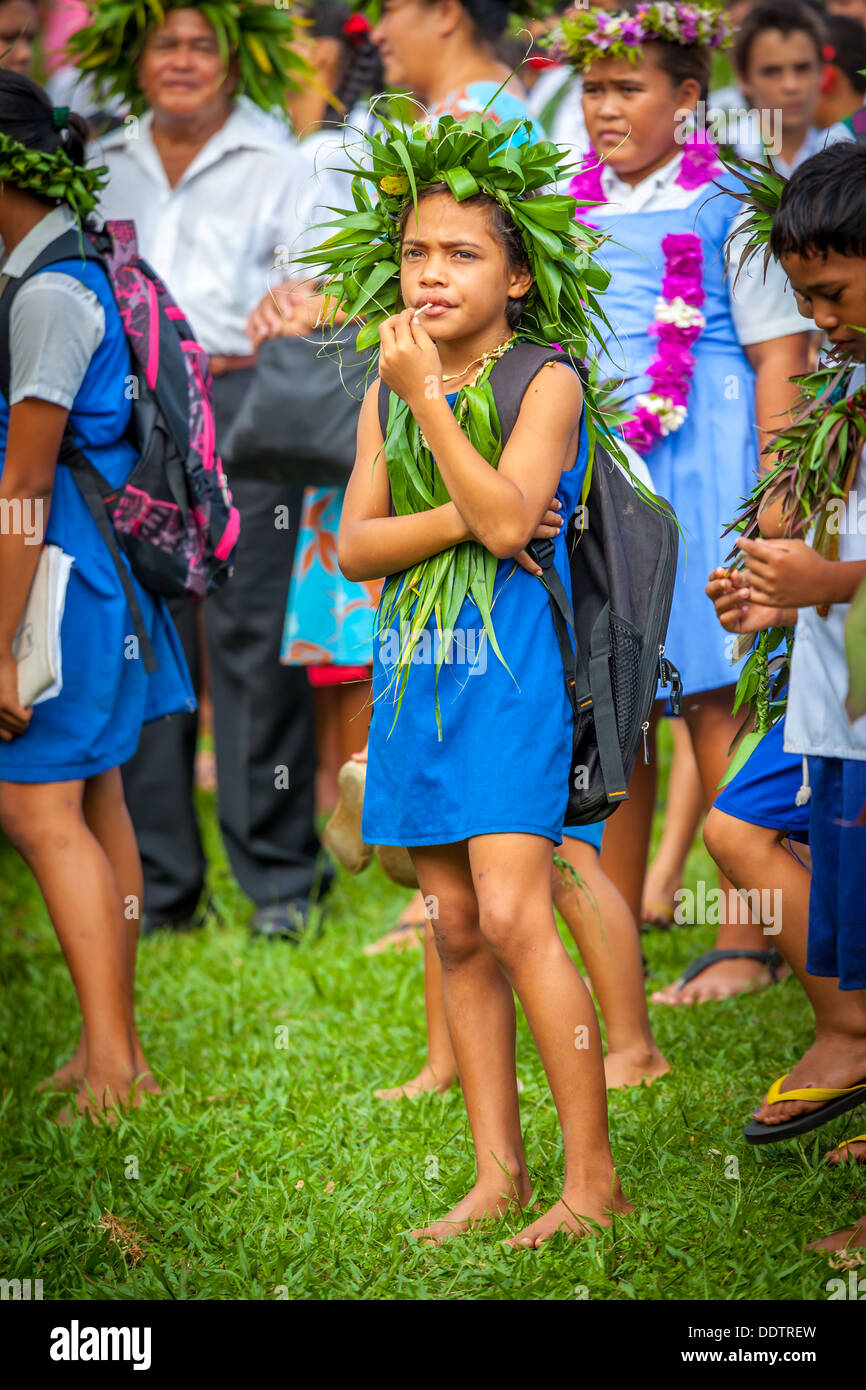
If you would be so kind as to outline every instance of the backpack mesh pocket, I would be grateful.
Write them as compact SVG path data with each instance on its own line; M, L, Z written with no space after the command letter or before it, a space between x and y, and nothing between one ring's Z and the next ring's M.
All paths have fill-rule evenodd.
M640 636L629 622L612 615L610 619L610 646L609 665L618 736L621 751L624 755L633 735L635 723L639 716L639 682L642 642Z

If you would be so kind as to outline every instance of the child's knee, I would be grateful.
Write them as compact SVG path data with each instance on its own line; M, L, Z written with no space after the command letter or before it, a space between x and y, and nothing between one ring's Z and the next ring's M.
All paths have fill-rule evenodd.
M18 796L8 785L0 787L0 827L15 850L27 861L31 858L34 846L34 827L32 819L26 812Z
M438 955L444 968L453 969L465 963L483 946L483 940L479 931L477 912L468 906L458 909L446 907L431 921Z

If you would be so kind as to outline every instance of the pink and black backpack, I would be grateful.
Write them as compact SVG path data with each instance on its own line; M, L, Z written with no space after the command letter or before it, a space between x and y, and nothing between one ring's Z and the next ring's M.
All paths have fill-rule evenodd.
M139 458L123 487L112 488L80 449L68 426L59 459L69 468L114 559L132 615L146 669L157 669L129 574L119 554L122 549L136 578L149 592L166 597L203 597L221 587L229 579L241 524L216 447L207 356L162 281L139 254L133 221L110 221L99 232L70 230L58 238L33 262L23 278L6 278L0 289L0 389L9 394L9 321L15 293L30 276L59 262L85 259L100 263L108 277L131 351L134 387L130 436Z

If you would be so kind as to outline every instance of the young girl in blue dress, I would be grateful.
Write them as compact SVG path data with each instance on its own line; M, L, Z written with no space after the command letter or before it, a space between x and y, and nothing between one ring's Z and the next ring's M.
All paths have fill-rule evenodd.
M770 266L765 284L755 263L737 281L726 275L724 243L737 224L740 204L717 184L734 186L707 139L688 134L687 115L706 94L713 47L726 40L725 22L711 5L637 5L616 14L574 10L563 22L557 50L583 72L583 109L594 150L570 190L588 205L580 215L611 235L600 257L613 274L604 305L614 331L602 373L625 378L629 411L626 438L644 456L658 492L671 502L684 533L666 649L681 671L684 689L683 714L691 735L707 808L712 803L738 723L731 716L733 676L729 644L713 620L704 589L706 575L720 560L720 533L757 474L759 450L796 394L788 378L807 367L808 336L780 268ZM650 730L650 766L637 762L627 803L606 832L603 863L638 918L655 796L654 724L665 707L659 700ZM682 1003L721 997L768 981L768 969L757 960L720 955L693 979L654 995L657 1002ZM759 924L721 928L719 951L767 947Z
M75 1086L77 1109L97 1111L157 1089L138 1038L134 1014L134 977L141 885L140 860L122 792L119 767L135 753L142 724L195 704L187 670L165 605L133 582L159 667L149 676L129 643L133 625L114 564L69 471L57 459L67 421L82 449L111 484L121 485L136 459L128 439L130 354L108 279L98 265L72 259L36 273L16 295L10 320L10 386L8 400L0 396L0 501L39 504L45 520L43 540L73 558L60 631L62 686L59 692L28 709L21 708L12 646L42 547L6 529L0 534L0 827L30 867L39 885L73 980L82 1013L81 1037L73 1058L50 1079L56 1089ZM20 277L52 241L76 224L75 204L42 195L57 170L84 163L85 123L64 109L53 109L43 90L27 78L0 72L0 156L5 166L0 191L0 234L5 248L4 275ZM41 173L33 167L40 154L46 157Z
M369 391L362 408L356 465L346 493L339 536L339 561L348 578L393 577L386 594L400 592L413 565L475 539L493 559L491 615L503 661L486 645L485 626L473 596L465 597L453 625L458 655L437 673L421 641L399 703L395 679L400 625L379 614L363 829L367 843L408 846L432 918L449 1032L468 1112L477 1166L476 1182L445 1216L413 1233L437 1244L487 1218L520 1212L532 1197L521 1131L515 1065L515 991L522 1004L548 1077L563 1130L566 1172L562 1198L511 1242L535 1248L560 1229L583 1233L587 1218L608 1226L612 1212L627 1210L610 1154L600 1036L591 999L556 930L551 899L552 848L560 842L573 726L546 590L535 574L513 562L558 498L564 515L579 502L588 453L580 379L566 362L548 365L529 383L515 427L495 469L475 448L453 412L460 387L474 383L490 361L510 351L533 280L522 237L506 211L487 193L457 203L445 184L432 183L404 210L400 243L400 299L406 307L381 325L380 382ZM452 500L409 515L392 515L392 463L383 464L378 392L388 389L408 407ZM568 580L565 537L554 538L557 571ZM432 615L424 629L428 653L434 645L438 622Z

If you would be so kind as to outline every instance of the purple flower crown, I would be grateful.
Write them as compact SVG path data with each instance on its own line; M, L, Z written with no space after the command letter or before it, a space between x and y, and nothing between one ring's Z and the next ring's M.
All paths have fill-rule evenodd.
M625 58L636 64L642 43L655 40L673 43L719 48L731 43L732 31L725 15L716 4L671 3L667 0L657 0L657 3L638 4L633 11L609 12L579 8L566 12L550 36L547 45L553 58L584 70L599 58Z

